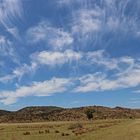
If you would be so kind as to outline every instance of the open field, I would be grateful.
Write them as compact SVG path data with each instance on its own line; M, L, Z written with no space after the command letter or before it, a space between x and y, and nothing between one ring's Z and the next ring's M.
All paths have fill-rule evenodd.
M32 123L26 124L28 123L20 124L0 124L0 140L139 140L140 138L140 121L139 119L119 120L113 120L109 119L111 120L101 120L90 122L56 122L36 123Z

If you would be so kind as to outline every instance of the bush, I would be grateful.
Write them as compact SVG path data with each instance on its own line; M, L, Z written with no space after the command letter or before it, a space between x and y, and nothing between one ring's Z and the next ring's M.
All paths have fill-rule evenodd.
M50 131L49 130L45 130L45 133L50 133Z
M59 131L57 130L55 130L55 133L59 133Z
M24 132L23 135L30 135L30 132Z
M61 133L61 136L69 136L71 134L65 133Z
M93 113L96 111L92 109L87 109L89 110L86 110L85 114L86 114L88 119L90 120L93 119Z
M63 133L60 135L65 136L65 134Z
M39 131L39 134L43 134L45 132L43 131Z

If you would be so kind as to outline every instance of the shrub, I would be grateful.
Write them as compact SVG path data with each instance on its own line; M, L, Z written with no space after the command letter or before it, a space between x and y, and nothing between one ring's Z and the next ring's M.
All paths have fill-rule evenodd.
M92 109L87 109L85 113L86 114L88 119L90 120L93 119L93 113L96 111Z
M71 134L66 133L65 136L69 136Z
M39 134L43 134L45 132L43 131L39 131Z
M45 133L50 133L50 131L49 130L45 130Z
M65 136L65 134L63 133L60 134L63 136Z
M23 135L30 135L30 132L24 132Z
M59 131L57 130L55 130L55 133L59 133Z
M65 133L61 133L61 136L69 136L71 134Z

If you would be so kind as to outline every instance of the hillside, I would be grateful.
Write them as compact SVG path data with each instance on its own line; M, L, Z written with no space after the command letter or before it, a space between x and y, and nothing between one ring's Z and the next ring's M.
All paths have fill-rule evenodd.
M0 116L5 115L9 115L11 112L10 111L0 110Z
M37 107L27 107L17 111L13 112L5 111L1 110L0 113L0 121L1 123L10 122L31 122L50 121L68 121L83 120L87 120L87 118L85 114L85 111L88 109L94 109L95 111L94 115L94 119L112 119L131 118L140 118L140 109L131 109L119 107L113 108L106 107L100 106L93 106L74 108L63 108L51 106L45 106L39 107L35 106Z

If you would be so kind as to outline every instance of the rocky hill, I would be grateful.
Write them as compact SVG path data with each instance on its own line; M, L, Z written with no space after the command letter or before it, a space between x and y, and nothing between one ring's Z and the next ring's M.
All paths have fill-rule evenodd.
M133 118L140 118L140 109L131 109L119 107L113 108L106 107L100 106L93 106L74 108L63 108L52 106L37 106L35 107L27 107L17 111L13 112L0 110L0 121L1 123L10 122L32 122L51 121L64 121L87 120L86 114L85 113L87 109L91 109L95 111L93 115L94 115L94 119L110 119Z

